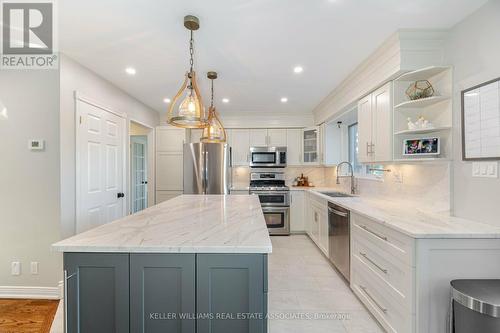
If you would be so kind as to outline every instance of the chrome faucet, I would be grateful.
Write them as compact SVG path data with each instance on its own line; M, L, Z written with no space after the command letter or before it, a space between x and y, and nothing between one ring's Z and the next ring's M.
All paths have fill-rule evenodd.
M351 194L355 194L356 190L354 173L352 164L349 162L345 161L338 164L336 170L336 184L340 185L340 181L339 178L350 177L351 181L350 179ZM343 164L347 164L349 166L350 172L352 174L345 176L339 176L339 170Z

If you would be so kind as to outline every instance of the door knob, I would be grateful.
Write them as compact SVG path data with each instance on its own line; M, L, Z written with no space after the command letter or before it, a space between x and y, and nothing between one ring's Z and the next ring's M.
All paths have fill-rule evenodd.
M140 183L144 184L148 184L148 181L143 181Z
M125 194L121 192L120 192L118 193L117 194L117 198L121 198L125 196Z

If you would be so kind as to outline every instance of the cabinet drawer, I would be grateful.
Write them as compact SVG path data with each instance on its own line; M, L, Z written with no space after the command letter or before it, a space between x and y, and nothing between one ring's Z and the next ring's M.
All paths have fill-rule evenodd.
M359 233L354 233L351 238L351 255L357 260L361 262L370 271L384 281L389 286L394 289L403 305L411 309L413 274L413 268L402 263L398 260L394 260L392 256L379 248L365 238L360 237Z
M407 266L414 266L414 240L411 238L405 235L382 225L363 216L351 212L351 232L360 236L373 244L377 248L381 249L393 258L398 260L403 264Z
M371 271L369 267L364 264L357 256L352 256L352 264L351 287L355 293L385 329L389 332L407 333L412 332L412 328L414 324L414 316L411 309L401 305L400 299L396 290L392 288L383 280Z

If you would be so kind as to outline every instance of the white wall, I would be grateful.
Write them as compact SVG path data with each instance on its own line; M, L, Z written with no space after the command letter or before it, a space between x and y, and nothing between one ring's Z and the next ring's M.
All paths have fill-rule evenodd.
M471 162L462 162L460 125L461 109L460 92L464 89L492 79L500 77L500 0L491 0L480 9L451 29L449 40L446 47L447 57L447 62L454 66L454 97L453 101L454 131L453 139L454 143L453 200L454 214L458 216L500 225L498 205L500 201L500 179L484 178L472 178Z
M59 201L59 81L58 70L2 70L0 74L0 98L8 109L8 120L0 119L0 254L0 286L18 286L57 287L62 267L61 255L50 251L50 245L60 238L59 229L60 206ZM29 139L45 139L45 151L34 152L28 149ZM13 277L10 272L11 261L20 261L22 265L22 275ZM39 275L30 275L30 261L39 261Z
M153 127L159 124L159 114L112 84L68 57L63 55L61 58L60 69L61 90L60 94L61 160L61 230L63 239L75 233L75 113L74 92L76 91L98 103L118 112L125 113L131 119Z

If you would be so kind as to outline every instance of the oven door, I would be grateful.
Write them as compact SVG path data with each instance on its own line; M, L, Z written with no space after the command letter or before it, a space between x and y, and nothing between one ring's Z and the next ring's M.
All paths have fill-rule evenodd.
M281 192L261 192L263 191L256 192L252 191L251 194L255 194L258 195L259 199L260 202L262 207L275 206L273 207L280 206L289 206L289 193L284 191L285 192L279 193Z
M290 231L289 220L289 207L262 207L263 212L264 216L270 235L289 235Z
M250 154L250 166L253 167L276 167L278 164L277 157L277 153L275 152L263 152L251 151Z

